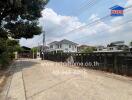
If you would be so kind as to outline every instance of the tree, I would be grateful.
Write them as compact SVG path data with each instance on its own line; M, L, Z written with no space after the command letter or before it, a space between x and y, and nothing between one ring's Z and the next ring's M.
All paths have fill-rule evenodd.
M2 38L0 38L0 54L2 54L5 50L6 52L6 40Z
M35 35L37 35L41 33L41 29L38 25L37 27L37 22L31 22L33 23L19 21L15 23L9 23L5 25L5 28L9 29L8 33L9 32L10 33L10 37L17 39L20 39L21 37L26 38L31 38Z
M83 49L81 53L93 53L91 52L95 51L95 47L88 47L84 49L84 51Z
M18 45L18 41L15 40L9 39L9 37L14 39L27 38L31 38L35 35L37 35L41 33L41 27L38 26L38 20L41 16L41 12L44 8L44 7L48 2L50 0L0 0L0 66L6 64L11 56L12 56L13 52L17 50L21 50L19 44Z
M1 31L5 31L7 33L4 35L9 36L17 39L24 38L31 38L34 36L32 35L37 35L41 33L41 28L37 25L38 19L39 18L41 17L41 12L44 8L44 7L48 2L50 0L1 0L0 2L0 37L4 34Z
M132 40L130 43L130 46L132 46Z
M14 40L0 38L0 69L2 66L2 69L4 65L5 67L9 62L10 60L14 58L14 56L13 52L17 51L18 49L19 46L20 48L18 41Z
M38 49L37 47L33 47L31 50L32 52L37 53Z

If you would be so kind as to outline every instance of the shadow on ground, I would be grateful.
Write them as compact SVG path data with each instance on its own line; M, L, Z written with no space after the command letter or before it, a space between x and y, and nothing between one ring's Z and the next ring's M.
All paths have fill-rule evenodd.
M32 67L33 66L38 64L40 63L36 61L34 62L33 60L29 60L28 58L28 60L24 59L25 60L19 60L15 61L12 67L12 72L11 70L12 74L23 70L23 69Z

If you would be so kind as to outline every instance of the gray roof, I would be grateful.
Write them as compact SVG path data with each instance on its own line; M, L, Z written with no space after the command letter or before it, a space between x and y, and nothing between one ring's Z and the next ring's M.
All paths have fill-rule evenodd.
M61 40L59 43L63 44L67 44L78 45L78 44L68 40L64 39L65 40Z
M116 44L114 45L123 44L126 42L122 41L114 41L116 42L112 42L111 44Z
M105 48L105 46L102 46L100 45L95 48Z
M49 42L49 46L51 44L57 44L58 42L59 41L54 41L50 43Z
M49 43L49 45L52 44L69 44L74 45L78 45L78 44L68 40L64 39L60 41L56 41Z

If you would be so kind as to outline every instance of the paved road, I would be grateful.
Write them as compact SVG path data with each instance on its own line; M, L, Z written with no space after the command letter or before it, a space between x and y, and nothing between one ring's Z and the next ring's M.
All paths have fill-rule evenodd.
M0 100L132 100L132 79L121 76L98 71L88 70L84 69L80 69L74 66L72 68L62 64L48 61L30 60L19 60L21 61L16 61L14 66L13 67L14 72L11 77L10 77L4 90L1 94L0 96Z

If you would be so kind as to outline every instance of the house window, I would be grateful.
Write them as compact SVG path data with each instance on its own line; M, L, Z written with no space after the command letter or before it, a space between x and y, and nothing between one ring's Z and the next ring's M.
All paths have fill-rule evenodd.
M65 48L66 51L68 51L68 48Z
M110 50L113 50L113 48L110 48Z
M130 48L130 52L132 52L132 48Z
M61 43L60 45L59 45L61 49L62 47Z
M74 50L74 46L72 46L72 50Z
M65 48L65 51L68 52L68 48Z
M57 45L57 49L58 48L61 46Z
M71 48L71 45L69 45L69 48Z
M53 48L53 45L50 45L50 48Z

